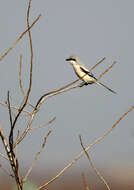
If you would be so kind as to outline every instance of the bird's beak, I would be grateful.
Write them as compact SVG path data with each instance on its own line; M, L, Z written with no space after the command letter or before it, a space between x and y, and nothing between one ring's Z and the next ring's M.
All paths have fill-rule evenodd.
M69 61L71 59L67 58L66 61Z

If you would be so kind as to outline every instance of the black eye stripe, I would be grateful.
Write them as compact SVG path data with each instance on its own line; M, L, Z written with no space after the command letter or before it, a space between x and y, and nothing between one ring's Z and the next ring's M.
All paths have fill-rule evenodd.
M76 61L76 59L74 58L70 58L66 59L66 61Z

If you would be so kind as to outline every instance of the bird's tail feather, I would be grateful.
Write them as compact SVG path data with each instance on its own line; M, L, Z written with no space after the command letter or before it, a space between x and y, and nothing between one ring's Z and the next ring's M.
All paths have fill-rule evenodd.
M96 81L96 84L100 85L104 87L110 91L115 94L118 94L116 92L108 87L102 83L98 81Z

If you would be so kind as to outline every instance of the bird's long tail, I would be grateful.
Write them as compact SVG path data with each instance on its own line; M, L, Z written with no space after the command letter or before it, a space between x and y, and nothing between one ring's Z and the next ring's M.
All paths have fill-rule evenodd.
M102 83L98 81L96 81L96 84L100 85L104 87L110 91L115 94L117 94L117 93Z

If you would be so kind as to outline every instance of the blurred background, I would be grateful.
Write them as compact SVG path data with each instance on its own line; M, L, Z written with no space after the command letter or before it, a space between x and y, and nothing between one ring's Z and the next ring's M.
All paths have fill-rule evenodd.
M89 69L92 66L102 58L106 57L105 61L93 71L96 77L102 72L114 61L118 63L100 80L105 84L117 92L117 95L111 93L102 87L95 85L91 85L76 89L49 99L42 105L38 114L32 125L34 127L44 123L56 116L56 120L50 125L44 128L29 132L25 139L18 147L18 153L20 164L20 169L24 175L29 167L30 167L35 154L39 151L43 138L49 130L52 130L52 134L48 137L46 146L43 152L40 156L38 162L29 178L35 182L41 184L57 174L62 169L82 150L79 140L79 134L82 135L84 146L88 145L98 137L104 134L119 118L119 117L133 105L133 76L134 66L133 62L134 36L133 12L134 0L123 1L119 0L115 1L109 0L94 1L88 0L83 1L79 0L60 0L54 1L50 0L42 1L37 1L33 0L30 15L30 19L31 23L41 13L42 16L32 29L32 34L34 54L33 83L30 98L30 102L34 104L42 94L59 88L77 78L72 68L65 60L69 55L77 55ZM118 188L121 183L125 189L133 189L134 159L134 141L133 112L131 112L113 131L93 148L90 153L96 166L105 177L112 187ZM30 57L30 53L28 35L26 34L13 50L0 62L0 101L5 102L7 99L7 91L10 90L11 100L12 105L19 105L23 97L19 88L18 76L20 55L23 55L23 86L26 91L28 87ZM6 0L1 0L0 13L1 32L0 39L0 54L2 55L13 43L26 28L26 14L28 1ZM65 174L50 186L52 188L83 188L81 177L81 172L84 171L88 182L94 190L100 185L104 188L90 167L87 159L84 155L77 163L64 173ZM8 110L0 105L0 123L5 133L8 137L10 127L9 122ZM16 126L16 132L18 129L22 132L25 128L27 123L27 118L21 117ZM4 184L3 179L14 181L0 169L0 184ZM2 166L6 168L10 171L10 167L4 159L0 158ZM93 181L97 178L97 182Z

